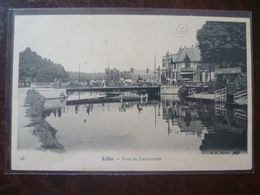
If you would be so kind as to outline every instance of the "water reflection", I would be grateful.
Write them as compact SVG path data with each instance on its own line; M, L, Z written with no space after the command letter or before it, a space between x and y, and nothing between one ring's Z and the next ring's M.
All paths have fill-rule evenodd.
M79 144L86 144L84 140L88 140L87 147L98 147L98 143L92 143L92 141L103 139L100 144L105 147L113 147L118 146L127 148L134 147L138 149L146 147L156 147L161 148L165 147L172 148L188 148L194 150L199 150L203 153L218 151L242 152L247 150L247 115L246 108L240 107L235 107L231 105L199 102L182 102L177 97L164 95L160 100L146 101L129 102L94 104L86 104L69 106L47 110L45 115L50 123L60 131L60 137L72 135ZM79 134L74 135L68 130L63 130L67 128L79 129ZM70 118L75 120L74 126L70 125L66 126ZM55 119L56 117L63 118L64 114L63 126ZM72 113L79 115L75 118ZM168 137L172 137L172 139L167 139L164 135ZM105 126L100 125L103 121ZM107 142L108 138L112 143ZM87 129L89 134L85 133ZM71 142L68 146L70 148Z
M61 117L62 115L62 107L56 107L58 108L46 109L45 108L44 115L45 117L49 117L52 113L54 117Z
M184 132L187 135L196 135L201 138L202 142L200 149L202 152L221 151L247 151L247 113L245 108L234 108L234 106L228 105L222 103L216 104L207 104L202 102L198 103L192 102L183 103L171 101L162 102L163 108L163 119L165 119L168 124L168 134Z

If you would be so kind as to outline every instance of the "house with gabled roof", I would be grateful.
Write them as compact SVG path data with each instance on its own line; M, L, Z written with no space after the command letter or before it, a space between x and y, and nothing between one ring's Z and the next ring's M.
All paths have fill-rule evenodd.
M200 50L198 46L196 44L196 46L180 48L176 54L169 54L169 52L168 51L164 57L163 55L162 62L162 81L166 81L166 82L171 80L175 82L182 81L195 81L193 82L200 81L208 81L209 79L208 73L203 70L200 69L202 66Z

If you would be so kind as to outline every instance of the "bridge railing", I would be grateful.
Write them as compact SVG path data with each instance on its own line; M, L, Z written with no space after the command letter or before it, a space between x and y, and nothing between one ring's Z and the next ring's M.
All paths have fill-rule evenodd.
M218 102L226 102L227 98L227 94L226 87L215 91L215 101Z
M215 105L215 114L218 116L225 116L227 113L227 109L226 104L222 103L218 104L217 102Z
M247 120L247 112L245 110L241 109L234 109L234 117L238 119L245 120Z
M244 90L237 92L233 94L234 99L235 101L239 99L240 98L246 98L247 96L247 90Z

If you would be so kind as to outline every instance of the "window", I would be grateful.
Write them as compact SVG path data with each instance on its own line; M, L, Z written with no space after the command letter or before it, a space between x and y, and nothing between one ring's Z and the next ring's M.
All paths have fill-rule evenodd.
M163 68L165 68L167 67L167 63L163 63L162 67L163 65Z
M184 60L185 66L185 68L190 68L190 60L188 56L187 57L187 53L186 56Z

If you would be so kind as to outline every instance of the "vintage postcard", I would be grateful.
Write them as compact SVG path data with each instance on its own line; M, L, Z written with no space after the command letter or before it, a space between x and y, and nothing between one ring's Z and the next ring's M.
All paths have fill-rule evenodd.
M12 74L11 129L11 171L67 171L78 172L107 171L111 172L188 171L249 171L253 169L252 94L251 15L247 12L211 12L193 11L192 14L177 12L173 10L75 9L51 9L21 10L11 11L11 26L13 45L11 59Z

